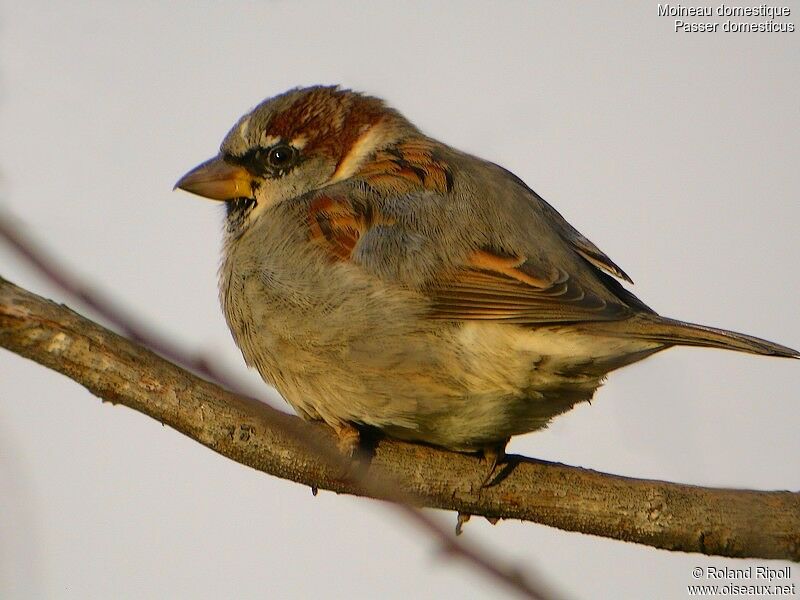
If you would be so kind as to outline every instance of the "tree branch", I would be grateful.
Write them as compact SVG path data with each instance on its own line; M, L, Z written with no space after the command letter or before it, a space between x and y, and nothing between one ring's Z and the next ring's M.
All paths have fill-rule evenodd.
M346 460L339 451L321 443L320 438L303 429L287 430L282 430L310 454L309 459L333 467L335 473L345 473L350 481L358 482L365 496L388 498L396 510L440 543L442 550L451 556L469 563L485 575L522 596L536 600L555 600L557 594L543 583L540 577L532 578L530 566L523 572L490 552L478 549L473 544L458 543L449 532L428 515L415 508L416 502L395 483L384 477L371 475L361 462ZM231 393L240 395L240 400L249 401L257 408L261 403L248 397L233 379L200 356L188 354L127 314L107 298L69 273L68 269L14 227L4 215L0 215L0 236L38 271L63 291L90 307L134 341L145 346L163 358L202 376ZM281 424L271 419L283 413L277 411L261 412L261 417L268 420L272 426L280 428ZM459 532L462 518L459 514Z
M800 561L800 494L783 491L758 491L704 488L665 482L633 479L515 456L493 486L480 489L486 465L472 456L386 439L378 441L367 469L369 474L395 482L421 505L488 517L532 521L564 529L644 544L658 548L733 557L752 557ZM322 424L306 422L225 390L198 377L64 307L25 291L0 277L0 345L66 375L106 401L126 405L180 431L226 457L273 475L333 492L381 497L380 488L366 486L320 458L299 440L312 438L333 452L337 444L331 430Z

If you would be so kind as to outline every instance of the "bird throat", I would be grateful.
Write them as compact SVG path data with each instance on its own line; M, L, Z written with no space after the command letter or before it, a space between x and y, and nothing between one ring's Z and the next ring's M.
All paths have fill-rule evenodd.
M226 209L226 228L228 234L237 237L243 233L248 217L252 211L257 205L257 201L253 198L245 197L241 197L230 200L225 203Z

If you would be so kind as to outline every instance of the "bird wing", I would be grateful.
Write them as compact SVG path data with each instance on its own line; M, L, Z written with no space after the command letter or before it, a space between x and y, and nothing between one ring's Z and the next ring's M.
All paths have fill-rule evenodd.
M410 148L396 147L373 160L361 179L323 189L310 198L305 206L309 239L333 261L349 262L376 276L422 292L430 298L430 318L452 320L480 320L526 324L616 320L626 318L638 310L650 310L606 274L630 280L620 268L520 180L506 171L484 190L510 205L500 211L487 210L468 221L460 221L459 203L482 202L484 206L495 200L452 195L454 176L435 144L416 141ZM511 233L494 240L484 233L499 229L498 214L517 222L518 243L504 244ZM469 157L480 168L495 168L492 164Z
M608 274L632 284L632 279L612 260L593 243L570 224L562 215L531 188L520 178L500 165L491 164L504 174L507 178L523 189L525 194L546 214L566 242L570 243L574 250L595 267Z
M412 285L431 298L430 318L451 320L485 320L528 324L622 319L632 314L632 308L611 293L597 293L596 286L589 287L566 271L532 257L505 254L489 248L475 249L459 264L438 266L426 282ZM417 256L424 253L417 238L407 235L397 235L398 222L365 203L355 202L346 195L320 194L308 205L307 220L309 238L333 262L349 262L378 276L385 277L386 272L374 267L367 257L386 252L386 247L400 255L408 246L402 246L403 241L413 240L412 244L417 247ZM385 242L378 247L375 241L379 239ZM430 267L419 265L419 271Z
M621 319L631 314L630 308L623 303L609 299L582 285L580 281L565 271L550 265L542 265L524 256L510 256L483 248L472 253L463 267L449 274L429 290L433 303L432 317L459 320L483 320L533 324L540 323L610 320Z

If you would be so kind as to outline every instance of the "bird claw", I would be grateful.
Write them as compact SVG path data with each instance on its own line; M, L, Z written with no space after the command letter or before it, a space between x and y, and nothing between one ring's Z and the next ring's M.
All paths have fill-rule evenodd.
M504 462L506 456L505 449L509 440L508 438L494 446L488 446L483 449L483 460L489 464L489 468L479 486L479 490L488 487L492 484L491 480L499 464Z
M463 525L470 520L471 516L470 514L463 513L459 512L457 516L457 521L455 529L455 535L460 536L463 532Z
M359 430L352 425L344 423L334 427L337 437L337 448L347 459L353 459L360 447L361 438Z
M361 443L362 441L360 431L354 426L347 423L332 426L337 436L336 445L338 450L345 460L343 463L343 469L339 476L344 479L352 479L358 477L358 472L366 467L370 460L362 450Z

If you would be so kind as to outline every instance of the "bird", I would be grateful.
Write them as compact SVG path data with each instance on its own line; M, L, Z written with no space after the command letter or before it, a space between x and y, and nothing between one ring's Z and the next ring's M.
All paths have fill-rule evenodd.
M610 372L674 346L704 346L762 355L799 358L797 350L752 336L660 316L625 287L631 277L521 179L499 165L461 151L429 137L382 99L334 85L296 88L267 99L239 119L222 142L218 154L185 174L174 187L226 205L219 283L220 301L229 329L244 358L303 418L323 421L334 429L342 452L353 454L364 431L461 452L483 453L494 469L511 437L544 428L555 417L590 399Z

